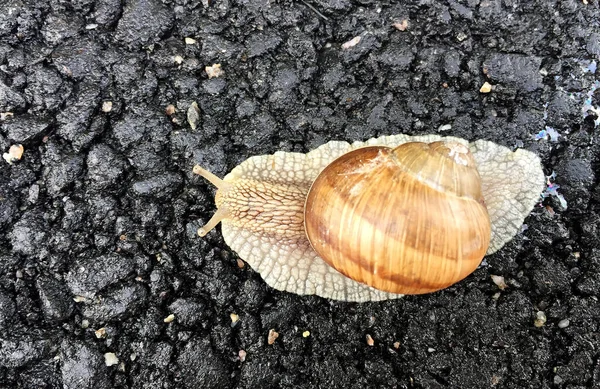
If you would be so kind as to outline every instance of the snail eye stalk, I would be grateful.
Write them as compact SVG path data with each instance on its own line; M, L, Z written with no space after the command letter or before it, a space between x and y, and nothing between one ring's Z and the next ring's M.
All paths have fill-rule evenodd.
M201 176L210 182L216 187L218 191L225 191L231 188L231 184L226 182L207 170L196 164L193 169L193 173ZM216 227L217 224L229 216L229 210L225 207L219 207L208 222L203 226L199 228L197 232L200 237L204 237L209 231Z

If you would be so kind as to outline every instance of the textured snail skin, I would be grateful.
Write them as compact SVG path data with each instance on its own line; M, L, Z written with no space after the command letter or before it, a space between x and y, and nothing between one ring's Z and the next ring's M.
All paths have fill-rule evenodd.
M383 291L404 294L424 294L443 289L463 279L477 268L485 255L490 239L490 222L481 191L480 179L475 162L467 147L460 143L450 142L419 143L410 141L394 149L388 147L374 146L354 150L341 156L330 164L321 172L312 185L307 198L304 212L306 233L311 245L323 260L348 277Z
M416 136L394 135L385 136L351 144L339 141L329 142L306 154L281 152L270 155L251 157L232 170L222 181L206 172L200 173L219 187L215 199L218 211L205 228L204 234L220 221L224 240L244 260L273 288L299 294L314 294L327 298L346 301L375 301L400 297L403 295L381 291L346 277L322 260L310 245L303 228L303 214L304 204L309 188L320 172L335 159L355 149L367 146L381 146L394 147L407 142L433 142L442 140L461 143L469 147L481 178L481 188L491 223L491 240L486 254L492 254L513 238L519 231L525 218L539 199L539 195L544 190L545 179L539 158L533 153L521 149L514 151L488 141L481 140L470 143L463 139L450 137L443 138L435 135Z

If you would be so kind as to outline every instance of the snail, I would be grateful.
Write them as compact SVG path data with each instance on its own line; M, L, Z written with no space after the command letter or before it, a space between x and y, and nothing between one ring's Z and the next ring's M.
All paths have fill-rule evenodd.
M302 295L313 294L330 299L361 302L398 298L405 294L421 294L443 289L463 279L477 268L485 255L493 254L518 233L525 218L539 199L544 188L545 178L539 157L531 152L520 149L515 151L488 141L480 140L470 143L464 139L434 135L410 136L401 134L376 138L351 144L340 141L331 141L307 153L276 152L272 155L254 156L241 163L222 179L197 165L192 171L216 185L215 202L218 210L198 232L203 237L220 222L224 241L273 288Z

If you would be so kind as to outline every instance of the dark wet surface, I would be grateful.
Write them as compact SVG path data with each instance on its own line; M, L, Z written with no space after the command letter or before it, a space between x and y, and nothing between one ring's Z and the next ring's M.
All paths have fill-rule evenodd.
M15 143L26 148L21 160L12 165L0 160L0 387L13 388L339 388L387 387L392 388L600 388L600 243L599 128L590 109L600 106L593 60L600 60L600 13L598 1L424 0L405 6L366 0L285 1L85 0L2 0L0 4L0 145L3 154ZM518 145L540 154L547 176L554 171L559 185L526 220L528 228L464 281L440 293L364 305L274 292L247 266L242 268L217 231L200 240L195 230L215 212L212 187L191 173L195 162L221 176L246 158L279 150L305 152L329 140L360 140L393 133L425 134L439 132L472 140L485 138L510 147ZM194 131L187 122L187 109L195 101L201 111ZM220 63L224 74L209 80L204 67ZM503 275L508 287L500 291L489 275ZM562 136L534 137L548 127ZM271 346L266 339L271 328L280 334ZM106 353L114 353L119 363L106 366ZM361 42L345 50L341 46L359 35ZM485 81L493 85L491 93L479 93ZM392 25L407 20L405 32ZM169 104L176 109L170 117L165 113Z

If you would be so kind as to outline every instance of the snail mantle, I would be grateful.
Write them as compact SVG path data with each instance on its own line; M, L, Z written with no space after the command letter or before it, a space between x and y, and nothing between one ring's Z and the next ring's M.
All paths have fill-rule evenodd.
M429 293L449 286L463 279L478 267L484 256L495 252L516 235L544 189L545 179L539 156L521 149L515 151L488 141L480 140L471 142L455 137L391 135L353 143L331 141L306 154L283 152L249 158L221 179L199 166L194 166L194 173L201 175L217 187L215 198L217 210L207 224L197 231L203 237L220 222L224 241L273 288L303 295L315 294L330 299L360 302L398 298L405 294Z

